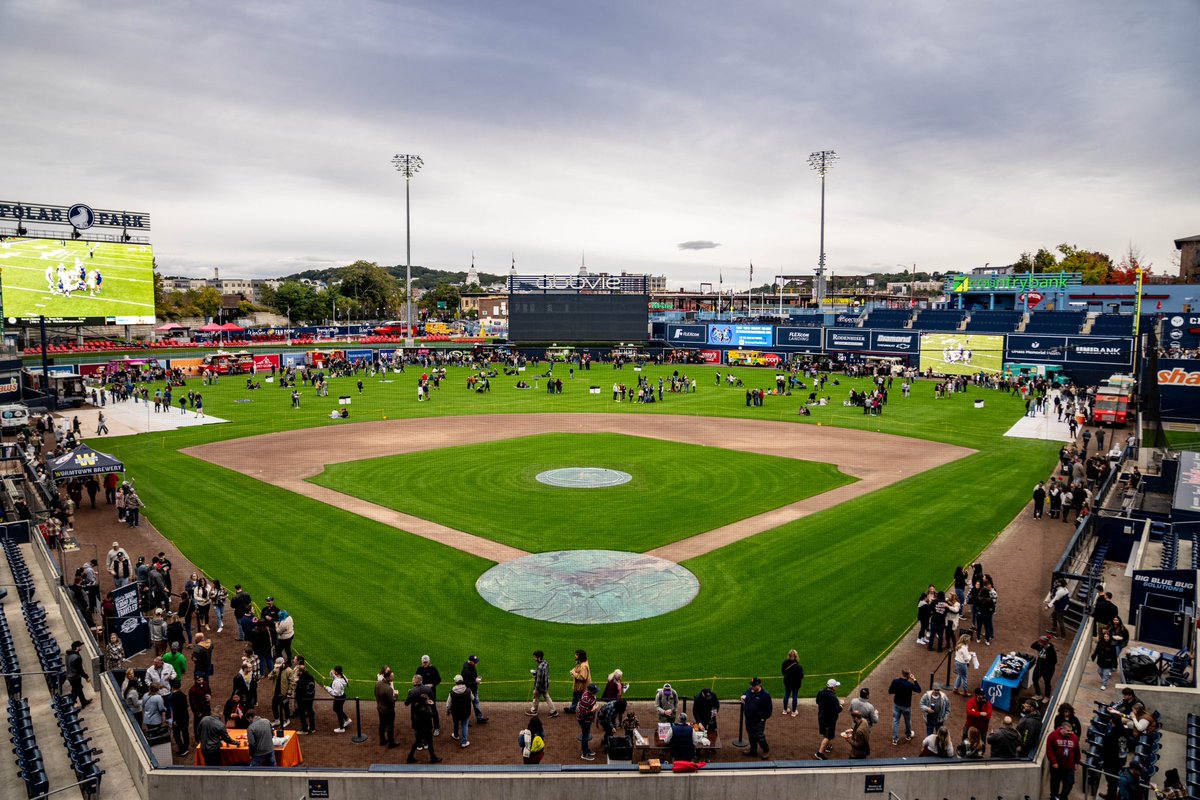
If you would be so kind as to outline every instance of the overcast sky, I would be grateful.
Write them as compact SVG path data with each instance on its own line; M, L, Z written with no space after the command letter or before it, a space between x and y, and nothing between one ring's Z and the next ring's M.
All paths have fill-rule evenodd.
M1200 2L1189 0L1132 3L1107 0L1012 0L1002 3L769 0L619 2L161 2L0 0L0 73L5 76L1 199L150 212L159 267L166 273L271 276L360 259L404 263L404 181L388 163L395 152L420 154L426 166L412 181L412 263L454 269L506 272L514 254L519 272L572 273L585 256L589 270L665 273L671 286L708 281L745 285L751 260L757 285L777 274L811 273L818 258L820 180L805 164L810 151L833 148L841 157L827 179L826 250L835 275L897 269L899 263L939 272L1014 261L1021 251L1068 242L1118 255L1133 241L1159 272L1169 270L1174 238L1200 234Z

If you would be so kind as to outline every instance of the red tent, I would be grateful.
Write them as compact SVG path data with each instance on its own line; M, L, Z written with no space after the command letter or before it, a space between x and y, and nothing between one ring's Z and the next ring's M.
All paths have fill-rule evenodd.
M197 329L198 331L207 333L224 331L226 329L222 326L211 322Z
M243 332L245 329L231 322L219 326L218 330L229 332Z
M185 330L185 327L174 322L169 322L154 329L157 332L169 332L179 330Z

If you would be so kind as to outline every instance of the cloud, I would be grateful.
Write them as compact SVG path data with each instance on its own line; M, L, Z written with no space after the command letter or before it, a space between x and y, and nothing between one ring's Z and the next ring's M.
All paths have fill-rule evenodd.
M720 243L707 240L690 240L678 244L678 249L683 250L705 250L719 247Z

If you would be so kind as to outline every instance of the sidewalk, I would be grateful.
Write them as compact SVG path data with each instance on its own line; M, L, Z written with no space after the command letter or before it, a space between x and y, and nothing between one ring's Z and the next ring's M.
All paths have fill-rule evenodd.
M193 408L181 414L177 407L168 411L154 412L153 405L140 402L127 401L119 403L110 403L101 409L91 406L55 413L55 418L69 422L77 416L81 423L84 440L104 437L96 435L98 414L103 410L110 436L121 436L145 433L170 431L185 427L223 423L229 420L206 415L198 418Z

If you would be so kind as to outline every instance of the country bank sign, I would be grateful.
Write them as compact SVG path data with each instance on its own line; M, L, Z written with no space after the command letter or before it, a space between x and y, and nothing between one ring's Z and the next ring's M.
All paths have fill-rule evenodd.
M1002 275L985 275L951 274L946 277L944 291L949 294L959 294L979 292L1000 293L1018 293L1042 290L1062 290L1083 285L1081 273L1060 273L1029 273Z
M9 220L16 221L19 225L32 223L56 225L69 225L80 231L96 227L146 230L150 230L150 218L148 213L95 209L85 204L79 203L68 206L34 204L17 201L0 201L0 223Z

